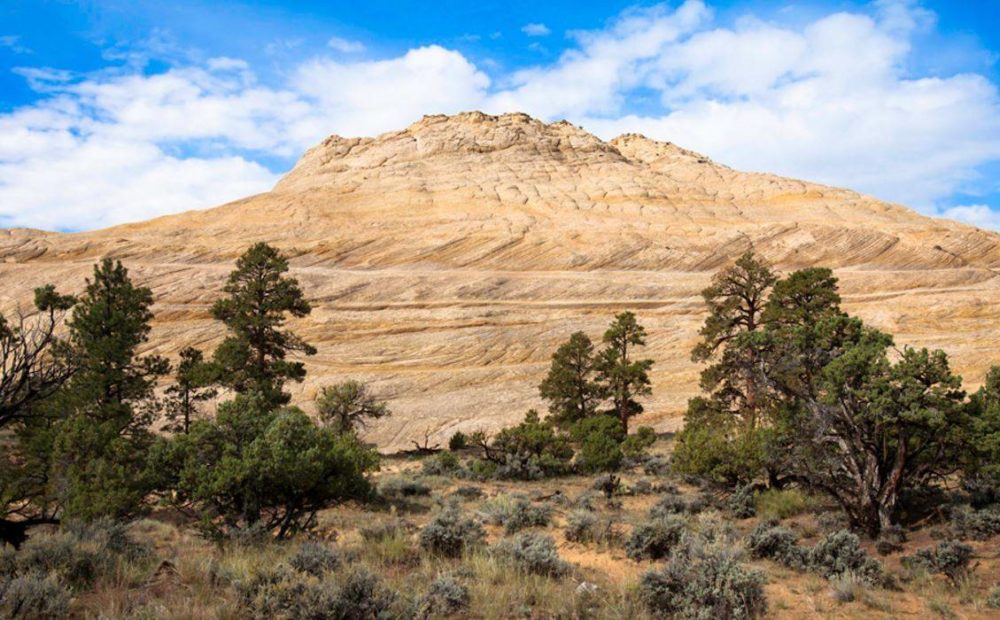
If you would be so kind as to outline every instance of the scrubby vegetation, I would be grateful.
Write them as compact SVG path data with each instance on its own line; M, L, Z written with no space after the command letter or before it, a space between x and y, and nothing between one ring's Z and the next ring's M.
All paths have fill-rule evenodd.
M211 313L220 323L221 342L214 351L182 350L174 366L145 347L152 327L152 291L134 284L126 267L110 259L99 263L79 296L62 295L50 286L37 290L35 312L0 324L0 512L0 618L109 617L431 618L436 617L628 617L755 618L777 610L803 615L849 607L859 616L983 610L998 606L996 542L1000 532L1000 366L968 397L943 352L897 348L890 337L842 311L832 271L811 268L782 276L751 252L718 274L704 296L709 312L692 358L703 365L703 396L690 401L684 427L676 437L634 424L650 391L650 360L639 355L648 337L634 313L618 313L598 340L578 331L556 350L539 390L549 415L529 410L520 423L501 429L422 438L411 454L380 455L363 440L365 430L392 412L370 385L352 379L318 389L315 403L294 407L286 384L303 380L313 348L285 324L312 311L284 256L260 243L240 257ZM791 596L821 588L831 596Z

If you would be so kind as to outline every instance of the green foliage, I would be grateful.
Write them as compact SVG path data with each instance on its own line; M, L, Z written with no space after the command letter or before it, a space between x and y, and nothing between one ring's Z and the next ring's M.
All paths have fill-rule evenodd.
M645 345L646 332L636 319L634 313L626 311L617 315L603 336L602 340L605 346L596 360L597 380L612 404L611 413L620 420L625 433L627 433L629 420L644 411L638 399L651 393L651 385L648 373L654 362L649 359L634 360L634 348Z
M465 550L473 548L481 544L485 537L485 532L478 522L462 513L456 505L446 507L432 518L430 522L420 531L419 538L420 545L424 550L434 554L449 557L460 557Z
M156 378L168 372L169 364L159 356L138 356L137 351L147 340L150 329L152 294L148 288L135 287L122 264L107 259L95 266L92 279L88 279L85 291L68 322L70 354L76 370L64 389L48 404L58 419L51 430L52 438L49 479L51 492L61 506L64 518L93 519L104 515L121 518L138 513L154 483L146 469L146 453L154 438L148 429L153 415L153 389Z
M57 577L40 573L29 573L24 575L10 576L0 576L0 620L44 620L69 616L70 594Z
M970 545L956 541L943 541L933 548L926 548L918 550L914 555L902 558L903 565L910 569L921 569L946 575L953 584L957 584L960 579L968 574L970 570L969 565L973 556L974 550Z
M469 440L466 434L461 431L457 431L449 438L449 450L454 451L458 451L466 449L469 445Z
M793 488L789 489L768 489L757 494L755 500L756 513L763 519L769 519L784 520L806 512L815 507L813 499L802 490Z
M829 579L851 573L869 585L879 586L886 585L887 577L881 563L867 555L861 547L858 536L846 530L842 530L830 534L821 539L809 552L809 566L825 578Z
M429 591L422 597L419 607L419 617L424 618L433 617L452 616L467 609L471 599L468 587L450 574L439 574L431 584Z
M256 527L274 531L279 538L312 527L317 510L341 501L368 498L371 490L364 473L377 467L377 454L349 433L341 434L319 426L300 410L292 408L272 410L264 397L257 395L241 395L220 406L215 420L196 421L190 433L161 444L157 459L172 476L167 486L174 489L178 504L197 513L206 532L214 536L228 536L239 530Z
M196 418L198 413L198 403L213 399L218 393L212 386L219 380L218 366L205 361L202 352L187 346L179 352L180 360L175 372L174 383L166 389L166 417L169 423L164 429L177 433L188 433L192 420Z
M968 407L971 420L970 445L972 449L966 468L965 486L973 490L973 502L979 506L991 503L1000 503L1000 366L994 366L988 372L983 385L971 398Z
M567 438L559 433L549 424L540 420L536 411L532 410L527 413L524 421L517 426L505 428L499 432L490 445L481 434L476 433L476 444L483 448L485 458L497 464L496 476L502 478L528 480L561 475L569 472L573 451Z
M283 329L287 315L303 318L312 311L295 279L284 276L288 269L287 260L274 248L264 243L256 243L236 261L236 268L230 275L224 288L228 297L218 300L212 307L213 317L225 324L230 333L214 353L214 361L220 368L223 383L238 393L260 393L270 407L285 404L291 398L281 390L285 381L301 381L305 375L304 364L287 360L288 353L297 352L312 355L316 350L293 333Z
M807 551L797 544L797 537L790 529L764 522L757 525L746 538L745 545L753 559L771 559L791 568L804 569L808 563Z
M656 560L666 558L681 543L687 529L687 519L677 514L669 514L635 526L625 545L626 556L635 561L647 559Z
M624 430L620 421L614 417L602 415L587 418L577 423L573 429L573 438L580 442L580 450L577 456L576 465L582 471L589 473L615 471L620 468L623 458L621 444L625 437Z
M545 527L550 523L552 515L552 507L546 503L536 504L531 502L524 496L499 495L484 501L479 510L489 524L504 526L506 533L510 534L531 527Z
M377 399L366 384L353 380L349 380L335 385L324 387L316 401L317 410L321 419L329 426L340 432L350 432L365 429L369 420L376 420L391 415L387 404Z
M750 483L765 467L766 459L763 440L766 430L746 431L731 414L720 409L717 403L710 399L695 397L689 401L684 426L677 436L672 459L672 467L677 473L708 477L714 481L736 486Z
M768 609L763 587L766 579L761 571L746 569L738 560L737 556L728 550L707 548L693 552L676 554L660 569L646 572L640 580L639 594L650 613L657 617L747 619L763 617Z
M567 429L579 422L595 414L599 405L603 398L602 388L595 380L595 364L593 344L588 336L582 332L574 332L568 341L560 346L553 355L550 369L548 374L539 387L540 396L549 403L550 417L556 425Z
M655 432L651 427L645 426L639 426L634 434L628 435L622 443L621 448L624 455L631 459L636 459L645 455L648 449L655 444L657 437Z
M554 577L563 575L569 571L569 565L560 559L553 539L550 536L529 532L501 540L493 547L492 551L495 556L512 564L528 573Z

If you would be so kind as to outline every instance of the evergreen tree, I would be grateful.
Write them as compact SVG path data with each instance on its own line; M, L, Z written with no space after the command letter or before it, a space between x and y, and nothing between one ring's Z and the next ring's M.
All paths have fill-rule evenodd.
M295 279L284 276L288 269L287 260L274 248L264 243L256 243L237 260L236 268L230 275L224 290L229 296L216 302L212 309L213 316L225 324L231 333L215 351L214 360L219 366L223 383L239 393L258 392L275 406L287 403L291 397L281 390L286 380L301 381L306 373L303 363L286 360L289 353L297 351L311 356L317 351L293 333L282 329L287 316L304 317L312 311Z
M166 415L169 423L165 429L177 433L189 433L191 423L198 413L198 404L211 399L218 393L212 386L218 379L218 366L205 361L202 352L189 346L179 351L180 360L175 371L175 382L167 388Z
M94 268L93 279L88 279L84 295L74 308L69 323L69 341L75 372L63 391L54 398L52 405L60 418L55 425L50 483L66 517L90 519L100 516L124 517L137 512L150 488L145 471L145 452L152 440L148 427L155 412L153 390L155 379L169 371L168 362L159 356L138 356L138 350L147 340L150 329L152 294L148 288L134 286L121 263L106 259Z
M589 337L584 332L576 332L553 353L550 371L539 387L540 396L549 402L550 417L554 423L565 429L569 428L577 422L595 414L601 400L601 388L594 379L596 372L596 362L594 356L594 347Z
M385 417L391 414L387 404L377 399L366 384L353 380L349 380L323 389L317 401L317 409L321 419L328 425L338 432L353 432L366 427L367 421Z
M654 362L649 359L635 360L633 348L645 345L645 330L637 321L633 313L627 311L617 315L602 339L605 345L596 363L599 384L612 402L612 414L619 419L627 435L629 419L642 413L643 408L636 398L652 393L648 373Z

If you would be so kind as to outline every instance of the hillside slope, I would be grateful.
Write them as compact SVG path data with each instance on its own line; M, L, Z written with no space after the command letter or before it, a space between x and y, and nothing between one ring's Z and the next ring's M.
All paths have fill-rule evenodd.
M751 246L784 270L813 265L834 266L842 282L847 309L896 334L898 343L945 348L970 385L979 382L988 366L1000 361L1000 235L952 222L937 220L846 190L764 174L739 172L671 144L626 134L607 143L566 122L547 124L522 115L465 114L427 117L403 130L371 138L330 138L310 150L272 191L214 208L86 233L59 234L20 229L0 232L0 308L28 302L32 287L52 281L65 290L80 289L93 261L105 254L123 259L140 282L153 288L157 303L152 348L168 355L187 345L212 347L222 333L207 313L235 259L253 241L264 240L284 249L316 310L295 326L320 352L308 361L309 379L293 390L303 404L323 385L348 376L371 380L396 413L373 429L371 436L387 449L406 447L427 429L444 438L456 429L494 428L519 418L529 406L538 406L535 389L557 344L579 328L598 338L615 311L633 308L650 332L648 354L655 359L654 395L641 422L674 429L687 399L697 392L697 369L688 354L703 316L699 293L715 271Z

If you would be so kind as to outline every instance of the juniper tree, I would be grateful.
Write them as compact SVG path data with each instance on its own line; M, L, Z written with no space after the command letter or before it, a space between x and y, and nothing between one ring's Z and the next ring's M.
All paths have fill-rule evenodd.
M326 424L338 432L351 432L366 427L368 420L374 420L391 415L387 404L377 399L366 384L353 380L349 380L323 389L316 402L318 413Z
M60 295L49 285L35 290L35 312L30 314L17 313L11 323L0 314L0 429L3 433L3 449L0 455L0 542L18 546L25 540L27 528L38 524L55 522L57 508L49 498L47 484L51 451L50 420L46 413L46 401L64 385L74 370L66 357L63 344L55 333L64 315L75 301L72 297Z
M149 288L135 286L121 263L106 259L97 265L68 323L70 348L75 372L65 387L52 401L52 411L61 417L55 424L50 483L66 517L88 519L103 516L124 517L134 513L141 505L149 489L145 468L145 452L153 438L148 429L154 413L153 387L156 379L170 371L166 359L154 355L140 356L137 351L147 340L150 330L152 294Z
M611 400L612 408L611 413L619 419L627 435L629 419L642 413L643 408L637 399L652 392L648 372L654 362L649 359L634 360L634 348L645 345L646 330L638 323L634 314L627 311L617 315L602 338L605 347L601 352L596 363L598 376L597 380L603 391Z
M169 423L166 429L176 433L188 433L192 420L197 416L199 403L212 399L217 393L213 386L219 376L218 367L214 364L205 361L203 353L191 347L186 347L179 352L180 359L176 368L174 383L167 388L166 414Z
M539 387L540 396L549 402L550 416L554 423L565 429L569 428L577 422L595 414L602 399L601 386L595 381L596 363L593 344L588 336L582 332L576 332L553 353L549 372Z
M317 351L291 331L283 329L287 316L303 317L311 313L311 306L305 299L297 281L284 275L288 270L287 260L274 248L264 243L256 243L237 260L236 268L230 275L224 289L229 296L213 304L212 315L226 325L230 333L214 353L214 361L219 365L222 383L239 393L259 392L273 405L286 404L291 397L281 389L287 380L302 381L306 372L303 363L287 361L288 353L297 352L312 356Z

